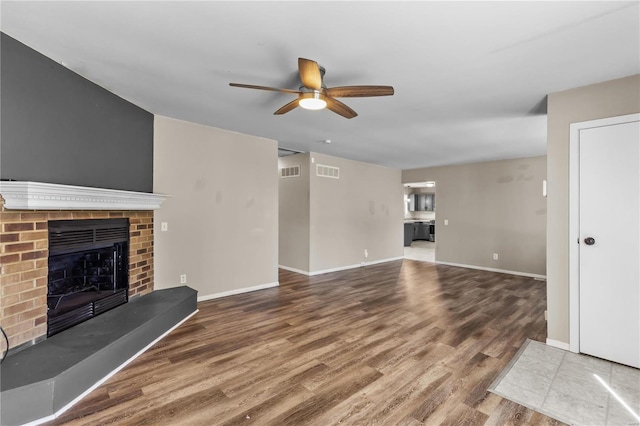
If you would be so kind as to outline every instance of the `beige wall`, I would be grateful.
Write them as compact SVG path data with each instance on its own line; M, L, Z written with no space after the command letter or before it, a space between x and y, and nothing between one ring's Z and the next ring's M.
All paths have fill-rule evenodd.
M279 158L278 163L278 168L300 165L300 177L279 178L279 264L294 269L307 272L309 268L309 249L310 245L309 224L310 191L309 184L310 173L309 171L310 157L309 153L302 153Z
M197 290L199 298L239 292L245 289L277 284L278 244L278 198L277 145L276 141L156 116L154 127L154 191L171 195L155 213L155 289L180 286L180 274L187 274L187 285ZM168 222L168 232L161 232L161 222Z
M312 159L316 163L311 166L310 187L312 196L310 207L310 271L323 271L347 266L398 258L403 256L403 191L401 183L401 171L379 166L311 152ZM327 165L340 168L340 179L335 179L316 176L315 164ZM365 248L368 252L368 257L363 256Z
M548 97L548 162L547 169L549 193L548 197L547 258L547 269L548 339L563 343L569 344L569 189L569 129L570 123L623 115L640 112L640 74L623 78L551 94Z
M546 176L546 156L409 170L403 171L402 178L403 183L429 181L436 181L436 261L542 276L546 275L545 254L546 201L542 194L542 183ZM492 260L493 253L498 253L500 259ZM444 225L445 218L450 224Z
M363 262L372 263L403 257L403 194L400 171L375 165L329 156L312 152L283 158L280 163L289 165L300 164L306 177L296 182L291 182L297 178L281 179L280 188L281 239L280 252L280 265L312 274L358 266ZM340 168L340 179L316 176L317 163ZM308 202L308 206L299 206L304 201ZM301 248L306 238L307 246ZM302 217L306 211L308 215L306 219ZM364 249L369 253L365 258ZM288 219L293 222L285 224Z

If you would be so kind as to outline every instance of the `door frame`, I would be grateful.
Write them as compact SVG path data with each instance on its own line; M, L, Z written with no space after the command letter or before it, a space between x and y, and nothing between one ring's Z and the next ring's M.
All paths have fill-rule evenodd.
M579 149L580 131L586 129L616 125L640 121L640 113L639 113L573 123L570 124L569 154L569 348L571 352L579 353L580 345L580 327L579 292L580 288L579 275L580 266L579 259L579 239L580 235L579 222L579 192L580 186L579 171Z

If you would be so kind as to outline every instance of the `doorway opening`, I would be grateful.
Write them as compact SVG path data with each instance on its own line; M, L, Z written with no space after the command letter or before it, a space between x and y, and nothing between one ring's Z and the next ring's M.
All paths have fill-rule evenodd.
M436 181L425 181L423 182L405 183L403 192L404 212L404 258L435 263L436 253Z

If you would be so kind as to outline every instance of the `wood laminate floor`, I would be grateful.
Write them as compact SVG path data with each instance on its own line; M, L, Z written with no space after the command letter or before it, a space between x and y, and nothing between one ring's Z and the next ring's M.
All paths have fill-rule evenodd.
M82 425L113 424L140 425L440 425L560 424L556 421L486 391L489 386L527 338L544 341L546 326L544 319L546 300L545 282L517 276L404 260L311 277L280 270L280 287L199 303L201 311L49 425Z

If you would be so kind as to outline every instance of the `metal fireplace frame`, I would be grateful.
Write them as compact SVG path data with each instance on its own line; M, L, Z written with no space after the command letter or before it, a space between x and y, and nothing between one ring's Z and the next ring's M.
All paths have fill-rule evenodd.
M49 261L47 307L47 338L96 316L128 301L129 279L129 218L113 218L109 219L66 220L49 221ZM60 282L73 288L65 290L62 294L58 288Z

